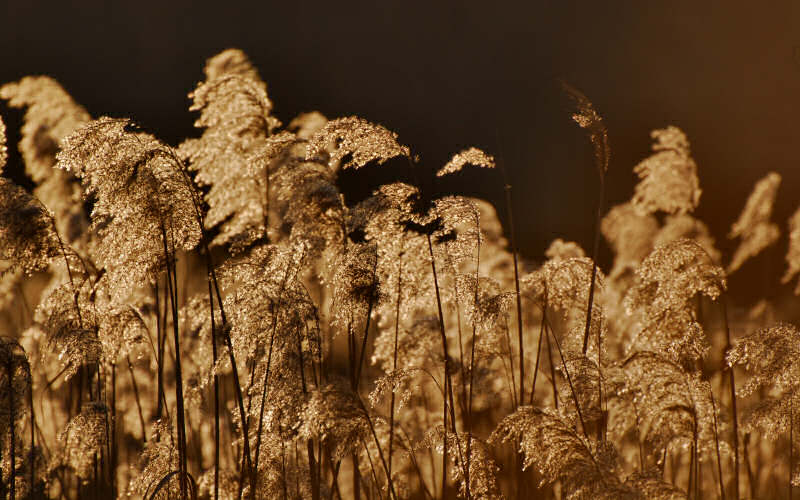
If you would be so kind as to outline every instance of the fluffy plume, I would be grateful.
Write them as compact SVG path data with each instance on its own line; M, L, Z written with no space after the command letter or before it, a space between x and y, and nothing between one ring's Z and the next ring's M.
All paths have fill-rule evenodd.
M495 442L512 440L520 443L519 450L524 456L524 468L534 465L543 477L543 482L549 483L560 480L564 488L565 498L577 500L596 498L610 499L615 498L636 498L635 492L626 488L614 473L615 465L607 461L608 455L592 450L589 443L577 434L572 425L552 410L524 406L502 420L490 439Z
M448 449L452 451L449 456L454 463L450 470L452 475L459 486L459 493L466 498L468 490L471 497L482 500L500 500L505 498L501 491L496 477L500 469L491 456L488 444L473 436L469 438L466 434L449 432L445 433L444 427L440 425L428 431L423 439L415 448L420 449L436 449L440 454L443 449L443 442L446 436ZM470 442L469 479L469 490L467 489L466 466L466 457L468 438Z
M368 418L363 407L359 404L358 396L346 388L345 384L341 382L329 384L312 393L305 407L300 428L300 435L304 437L319 439L325 444L332 446L334 458L339 459L361 446L362 440L371 439Z
M64 376L67 381L75 375L81 366L98 363L102 360L103 347L97 335L98 320L92 302L93 289L89 280L85 280L74 288L71 283L65 283L53 289L37 308L36 318L41 324L47 335L47 349L57 355L65 370Z
M714 406L710 399L711 387L708 382L700 380L699 376L688 373L678 364L661 355L641 350L623 362L622 366L630 388L634 394L640 438L648 448L650 463L660 463L665 448L673 444L677 446L689 446L696 438L701 444L701 451L712 453L714 440Z
M668 354L677 360L698 359L705 355L708 345L693 308L692 299L699 293L715 299L726 289L725 272L710 260L709 256L697 242L687 239L680 239L655 249L642 263L637 272L639 283L631 289L626 299L626 307L629 312L641 309L644 313L644 319L637 343L639 349L652 350Z
M6 135L6 131L5 124L0 116L0 173L2 173L8 158L7 154L7 150L6 141L7 143Z
M750 380L738 391L744 396L752 394L762 387L772 386L781 391L785 391L799 384L800 378L800 331L793 325L786 323L781 323L772 327L760 329L751 334L736 340L734 346L728 354L727 359L729 365L740 364L753 374Z
M343 231L347 212L342 196L337 187L335 173L326 166L315 161L304 161L297 156L279 167L272 179L274 194L273 205L280 221L280 236L285 236L294 244L302 243L312 255L317 256L329 248L337 250L341 248L344 242L345 235Z
M195 193L183 169L183 164L173 151L149 134L133 131L133 125L128 120L103 117L86 125L63 141L62 150L58 153L59 167L72 172L80 178L86 192L96 199L92 215L92 229L100 236L96 248L96 257L109 272L109 288L115 298L125 297L134 288L154 281L164 266L166 255L176 249L191 250L198 242L201 235L197 217Z
M23 189L7 179L0 178L0 259L4 265L2 273L19 269L29 274L46 268L49 263L59 252L60 246L51 215L39 202Z
M154 423L149 439L139 459L139 473L134 475L134 479L129 483L128 494L150 499L160 481L166 479L166 483L162 489L160 495L154 498L166 500L171 497L173 493L180 490L179 478L175 476L169 478L168 474L179 469L179 456L175 440L175 431L171 422L165 418Z
M313 322L316 316L316 309L307 292L297 277L303 262L304 251L301 245L286 248L269 245L255 248L246 257L223 268L221 276L226 293L225 306L229 314L230 333L237 359L250 361L255 359L259 352L265 352L274 335L282 341L288 341L293 333L304 329L306 320Z
M322 114L316 111L306 113L302 113L293 119L286 128L293 133L300 139L304 141L310 140L316 132L322 129L329 120Z
M789 230L789 243L786 258L788 267L782 279L782 283L787 283L793 279L800 271L800 208L790 218L788 222ZM795 289L795 294L800 296L800 281Z
M585 252L577 243L570 241L565 241L559 238L553 240L548 248L545 252L545 256L549 259L558 260L563 260L575 258L585 258L586 256Z
M179 151L197 173L196 180L200 185L210 187L205 198L210 208L205 223L207 228L220 227L220 233L212 243L219 246L233 241L235 250L244 247L265 235L265 221L268 216L268 178L270 165L294 138L292 134L283 134L273 139L270 135L279 122L271 116L272 104L267 95L266 86L244 53L235 49L229 49L210 59L205 68L206 79L189 96L194 100L190 110L201 112L194 126L205 129L200 139L189 139L180 146Z
M607 130L604 122L602 118L595 109L593 104L583 93L566 83L561 81L563 90L572 101L575 107L575 112L571 118L582 128L588 131L594 150L594 157L597 169L601 176L604 176L608 169L610 158L610 150Z
M0 336L0 399L3 403L0 407L0 429L5 437L13 417L14 426L26 415L25 407L29 411L28 405L30 393L32 386L32 375L30 365L25 350L16 340ZM14 399L14 415L11 415L11 407L8 402Z
M713 262L719 264L721 260L721 255L715 245L715 241L708 228L703 222L688 214L678 214L674 215L666 215L664 224L655 236L653 242L653 248L658 247L670 243L679 239L686 238L696 241L708 255Z
M332 312L337 324L341 327L345 327L349 324L354 327L360 322L366 320L365 316L378 299L379 291L376 272L377 262L377 250L375 245L367 244L356 244L348 247L337 267L337 271L334 278L334 293L332 306Z
M643 499L654 500L683 500L687 499L687 494L675 485L671 484L663 479L663 473L657 468L653 468L643 472L639 471L634 473L626 479L625 484L638 491L641 495Z
M753 189L739 218L732 226L728 238L740 238L741 242L731 259L727 269L729 274L737 270L749 259L755 256L778 239L779 235L779 230L776 224L770 222L771 215L781 178L778 174L772 172L757 182Z
M436 176L440 177L460 171L467 165L473 165L482 168L495 168L495 159L478 148L472 147L458 153L452 157L450 161L437 171Z
M40 184L53 174L52 168L55 164L59 141L90 120L89 114L69 96L59 83L47 76L31 76L14 83L5 84L0 89L0 98L7 100L10 106L16 108L26 108L25 121L21 131L22 137L19 148L25 163L26 171L36 184Z
M53 213L58 231L67 242L73 245L83 236L88 226L88 222L83 210L80 186L72 174L54 168L60 141L91 119L83 107L77 104L55 80L47 76L24 77L17 82L0 86L0 98L8 100L9 106L17 108L27 108L21 132L22 136L19 146L27 173L35 183L34 195Z
M652 249L653 245L653 240L659 228L657 220L651 215L641 215L630 202L611 208L601 222L601 232L615 252L614 266L610 274L611 277L616 277L627 271L635 270Z
M401 145L397 142L397 134L390 131L380 125L373 124L363 119L356 117L346 117L332 120L326 123L324 127L314 134L310 140L306 159L311 159L324 152L328 152L329 164L333 167L340 165L344 169L351 168L358 169L375 160L379 165L392 158L399 156L410 156L409 148Z
M632 202L639 212L646 214L661 211L672 214L691 212L698 206L701 193L697 176L697 167L690 155L689 143L684 133L676 127L670 126L664 129L657 129L650 133L655 142L651 147L655 153L637 165L634 170L641 180L636 187Z
M103 452L108 439L107 431L108 411L105 405L100 402L89 402L84 405L80 413L69 421L59 437L63 452L63 462L74 470L76 475L86 483L92 476L95 464L94 458Z

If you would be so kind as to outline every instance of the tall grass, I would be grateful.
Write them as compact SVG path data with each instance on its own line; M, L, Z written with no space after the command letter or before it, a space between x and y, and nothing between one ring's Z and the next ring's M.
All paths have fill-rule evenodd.
M25 113L19 150L32 191L0 179L0 312L5 332L0 348L0 496L7 498L411 499L582 498L782 498L800 479L794 468L797 410L800 394L800 333L783 303L763 301L749 311L727 294L728 281L781 236L771 216L781 178L773 172L757 183L729 235L740 242L732 256L721 254L705 224L694 216L702 192L687 136L674 125L652 132L653 152L632 169L640 179L629 201L607 208L605 185L610 156L609 133L597 109L582 92L563 84L575 110L572 117L594 147L599 196L590 256L576 243L555 239L540 262L527 261L517 250L514 203L509 167L476 147L459 151L431 177L393 131L357 117L328 119L317 113L303 114L284 125L274 116L266 85L243 52L231 48L208 60L204 79L190 95L199 134L169 146L127 119L92 117L51 78L29 77L0 87L0 97ZM507 231L488 202L454 195L435 198L420 186L447 180L470 168L483 168L506 188ZM409 161L417 185L397 181L383 185L362 201L348 202L337 183L343 169L363 176L387 163ZM787 282L800 270L800 212L790 219ZM616 258L606 274L597 261L603 237ZM4 127L0 121L0 167L8 161Z

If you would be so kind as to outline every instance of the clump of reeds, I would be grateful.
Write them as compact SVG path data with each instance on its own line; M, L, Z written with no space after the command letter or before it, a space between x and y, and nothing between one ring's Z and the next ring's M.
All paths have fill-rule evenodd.
M706 225L694 216L702 192L687 136L674 125L652 132L653 153L632 169L639 179L630 200L607 209L605 183L610 160L609 130L587 96L564 83L577 122L593 145L599 193L592 250L557 238L538 263L524 259L517 247L509 166L478 148L462 149L432 175L393 131L358 117L326 118L318 113L303 114L284 125L275 117L265 82L243 52L230 48L207 61L204 80L190 95L200 134L174 146L166 144L128 119L91 116L52 79L32 76L0 87L0 99L26 110L19 150L32 192L0 178L0 303L4 328L0 352L0 497L21 498L401 499L594 498L762 498L775 495L776 483L789 498L799 480L794 451L800 402L798 332L788 312L766 301L748 314L735 306L726 289L738 270L779 239L779 227L770 220L781 177L773 173L760 180L728 235L741 241L731 257L720 253ZM486 169L505 189L506 232L489 203L456 195L433 197L424 188L476 167ZM337 184L342 169L363 176L389 162L408 162L418 186L399 181L380 186L367 199L349 203ZM800 270L800 214L790 218L787 282ZM616 255L606 275L598 263L602 235ZM0 172L8 159L4 125L0 120Z

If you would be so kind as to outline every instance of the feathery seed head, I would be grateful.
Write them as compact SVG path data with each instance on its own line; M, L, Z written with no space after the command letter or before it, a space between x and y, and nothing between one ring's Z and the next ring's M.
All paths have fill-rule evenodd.
M699 203L701 192L697 175L697 167L690 155L688 140L681 130L673 126L651 132L651 137L656 141L652 147L654 154L638 164L634 169L640 180L635 189L632 204L641 214L650 214L661 211L671 214L681 214L693 211Z
M332 168L337 168L340 164L343 169L351 168L358 169L375 160L379 165L392 158L399 156L411 157L409 147L400 145L397 141L397 134L380 125L374 124L354 116L330 120L310 138L306 159L311 159L320 154L327 152L328 162Z
M454 155L449 162L436 172L436 176L440 177L460 171L467 165L473 165L482 168L495 168L495 163L494 158L477 148L471 147L460 152Z
M19 147L25 164L26 172L36 184L40 184L52 175L52 169L56 162L56 153L62 139L90 120L89 114L71 98L58 82L48 76L28 76L16 82L0 86L0 99L7 100L10 106L16 108L27 108L21 133L22 137Z
M781 178L777 173L772 172L756 183L738 220L732 225L729 238L740 238L741 242L731 259L727 269L729 274L739 269L746 261L777 241L780 232L776 224L770 222L771 215Z
M581 92L567 83L562 81L561 84L563 90L573 103L575 107L575 111L572 115L572 119L582 128L588 131L594 150L594 155L595 163L601 178L605 176L610 162L610 150L608 138L608 133L603 119L595 109L591 101Z
M45 269L53 258L59 254L59 242L55 231L51 214L33 197L22 188L5 178L0 178L0 261L4 261L4 266L0 273L19 269L28 274Z

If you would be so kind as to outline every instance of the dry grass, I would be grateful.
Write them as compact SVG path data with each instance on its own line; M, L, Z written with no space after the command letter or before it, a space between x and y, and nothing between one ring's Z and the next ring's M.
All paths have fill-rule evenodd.
M207 61L204 81L190 94L201 134L172 148L126 119L92 118L49 77L28 78L0 87L0 97L27 112L19 146L33 192L0 180L0 304L6 335L0 343L0 496L8 498L368 498L569 498L787 498L796 480L794 447L800 402L800 333L767 301L745 314L728 306L727 281L744 263L780 238L778 226L769 220L781 177L773 173L758 183L729 235L741 243L732 257L720 254L706 226L692 215L702 195L687 136L673 125L653 132L653 153L633 169L640 179L629 202L607 209L603 200L609 157L608 131L588 97L564 84L577 109L573 117L594 146L600 193L594 247L588 256L576 243L554 240L543 263L527 262L517 254L512 224L507 242L492 205L456 195L430 200L418 187L399 182L383 185L365 200L348 206L336 183L340 169L376 169L388 161L407 161L418 177L417 159L392 131L354 116L329 120L317 113L302 115L285 127L273 116L266 85L242 51L228 50ZM493 170L506 188L508 217L514 192L493 156L471 147L437 170L436 179L475 167ZM792 218L786 282L800 269L797 214ZM602 235L617 256L607 276L595 262ZM0 121L0 167L7 161L4 127Z

